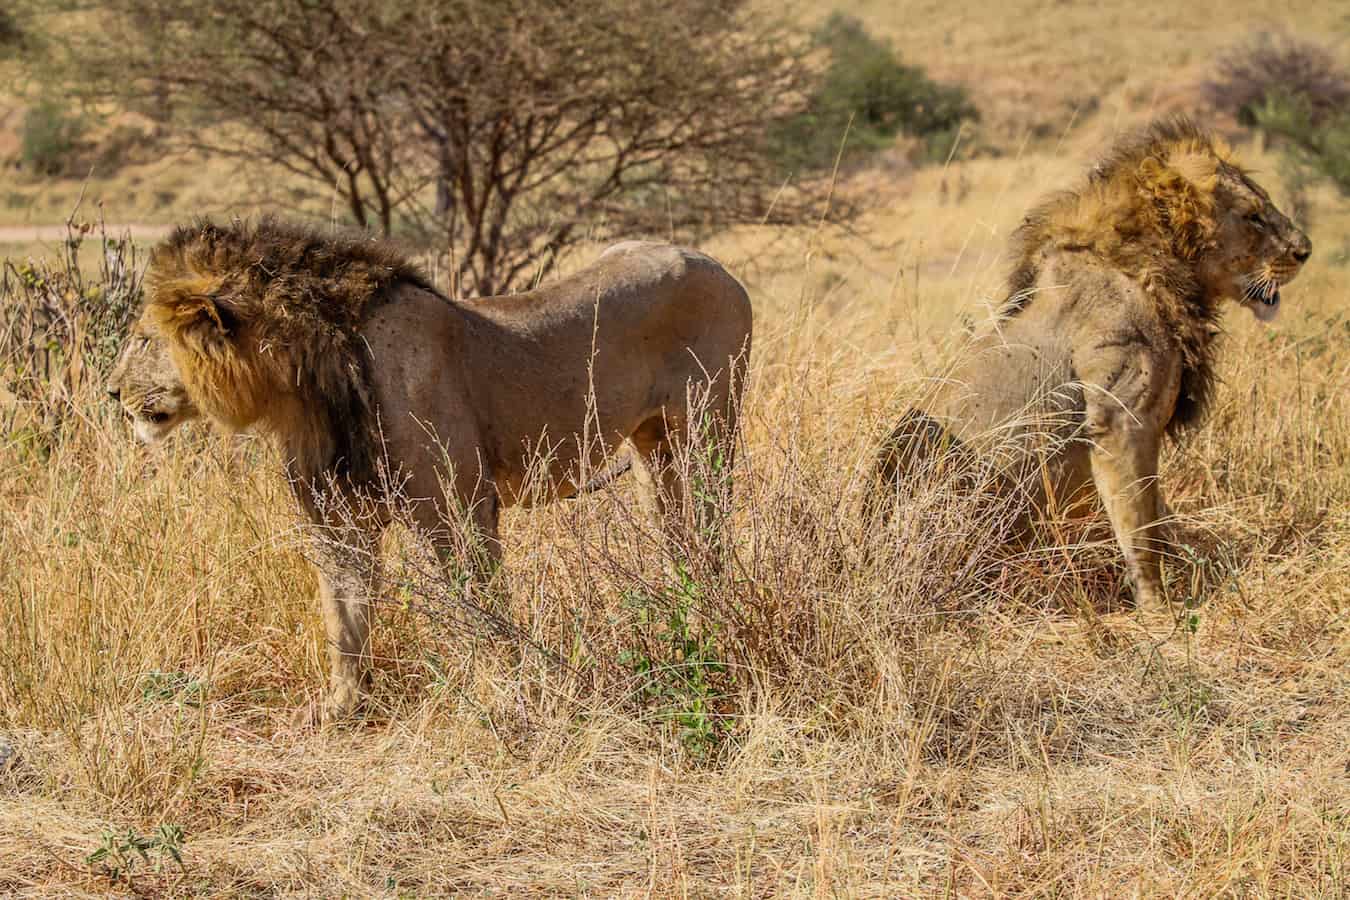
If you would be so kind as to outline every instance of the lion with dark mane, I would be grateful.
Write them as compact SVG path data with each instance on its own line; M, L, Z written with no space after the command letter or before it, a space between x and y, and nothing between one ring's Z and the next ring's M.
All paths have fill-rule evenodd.
M266 219L254 225L201 223L176 229L151 255L144 308L107 386L131 416L139 439L154 442L188 419L204 416L232 430L255 428L276 438L299 502L315 527L321 601L332 669L332 687L323 715L341 717L356 707L370 654L371 607L379 592L379 537L396 513L387 488L394 482L415 523L448 555L459 521L469 520L480 577L499 559L498 518L502 506L574 494L631 466L651 514L667 529L684 520L668 504L686 502L677 456L691 441L713 442L716 455L729 466L751 336L751 306L742 286L710 257L669 245L635 242L614 245L578 274L521 295L452 302L387 244L359 237L340 237ZM610 459L623 446L624 463Z
M921 409L910 410L883 445L874 471L889 497L915 479L945 469L1004 497L1018 497L1022 506L1009 535L1023 538L1030 524L1050 507L1072 510L1096 493L1105 507L1141 603L1163 599L1161 522L1166 512L1157 480L1161 439L1199 420L1212 394L1215 341L1222 301L1235 300L1264 321L1278 313L1282 286L1293 278L1311 253L1311 244L1219 143L1187 120L1174 118L1121 141L1077 189L1054 195L1032 210L1013 236L1014 267L992 329L981 335ZM968 477L981 466L985 477Z

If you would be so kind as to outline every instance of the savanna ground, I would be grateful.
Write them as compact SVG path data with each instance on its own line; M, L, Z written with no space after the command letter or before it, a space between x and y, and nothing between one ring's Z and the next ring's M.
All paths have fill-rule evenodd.
M1001 558L986 542L988 526L951 498L923 496L886 532L867 528L858 512L874 442L997 293L1004 238L1036 196L1072 181L1116 131L1188 104L1209 55L1259 25L1282 24L1317 34L1350 34L1350 20L1332 4L1078 4L860 3L856 11L912 59L973 86L1004 155L913 172L899 164L861 173L842 189L879 191L885 200L860 235L734 233L707 247L750 285L758 323L732 514L738 565L719 576L693 547L676 573L634 515L627 487L504 520L510 636L496 635L424 571L407 541L379 623L373 713L357 726L295 730L290 713L326 683L314 588L285 485L267 446L190 428L153 453L134 447L117 411L87 384L55 446L13 428L0 441L0 730L15 752L0 774L0 895L424 896L444 894L830 896L984 895L1347 896L1350 876L1350 213L1329 188L1307 196L1314 255L1272 328L1235 309L1226 317L1219 398L1207 423L1168 451L1162 476L1184 543L1170 571L1173 609L1121 609L1122 570L1110 535L1066 528L1060 548ZM158 217L118 192L151 169L90 186L109 221L167 221L203 210L180 196ZM81 186L49 182L15 187L37 198L12 224L60 222ZM1283 200L1278 158L1251 144L1241 154ZM207 211L256 208L222 193L214 186ZM6 246L13 257L50 251L40 245Z

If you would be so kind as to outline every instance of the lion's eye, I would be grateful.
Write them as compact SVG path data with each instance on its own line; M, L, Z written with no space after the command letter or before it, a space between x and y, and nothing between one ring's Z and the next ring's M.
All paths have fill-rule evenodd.
M1246 219L1247 222L1259 230L1263 230L1266 228L1266 224L1260 213L1256 212L1247 214Z

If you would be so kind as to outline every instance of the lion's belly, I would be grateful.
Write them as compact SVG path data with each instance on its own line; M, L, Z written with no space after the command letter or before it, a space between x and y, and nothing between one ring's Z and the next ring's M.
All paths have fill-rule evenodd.
M521 452L509 454L495 470L495 485L503 505L530 508L556 500L574 497L582 491L580 486L602 477L615 462L615 452L624 435L609 433L603 436L574 432L559 440L544 440L527 447L523 442ZM583 445L590 447L588 454L580 452Z
M418 449L413 452L422 469L450 470L461 498L493 491L505 505L531 505L571 495L603 473L621 442L639 432L664 440L664 430L650 425L653 421L679 428L688 417L691 384L695 394L713 377L710 411L725 415L734 360L749 349L752 312L741 286L712 260L676 248L648 250L638 245L606 255L600 267L521 296L490 298L450 306L432 296L410 295L374 314L367 329L376 353L395 362L376 371L381 406L387 410L408 409L417 425L405 424L402 446L427 443L433 434L444 450L430 459ZM446 319L443 327L417 328L416 323ZM397 329L384 325L403 318Z

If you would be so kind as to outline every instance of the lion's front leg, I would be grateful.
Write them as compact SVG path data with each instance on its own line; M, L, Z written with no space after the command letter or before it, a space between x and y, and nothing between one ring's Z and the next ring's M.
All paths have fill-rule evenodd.
M380 568L378 554L378 536L356 529L324 529L318 539L315 553L319 584L318 593L330 663L330 691L320 710L320 719L330 721L346 718L356 712L364 692L371 659L370 635L374 604L379 596Z
M1093 479L1125 558L1134 585L1136 602L1146 605L1161 603L1165 598L1162 565L1162 553L1165 543L1159 515L1163 507L1157 480L1159 437L1148 427L1128 427L1123 420L1127 416L1118 416L1111 426L1097 435L1090 456Z

